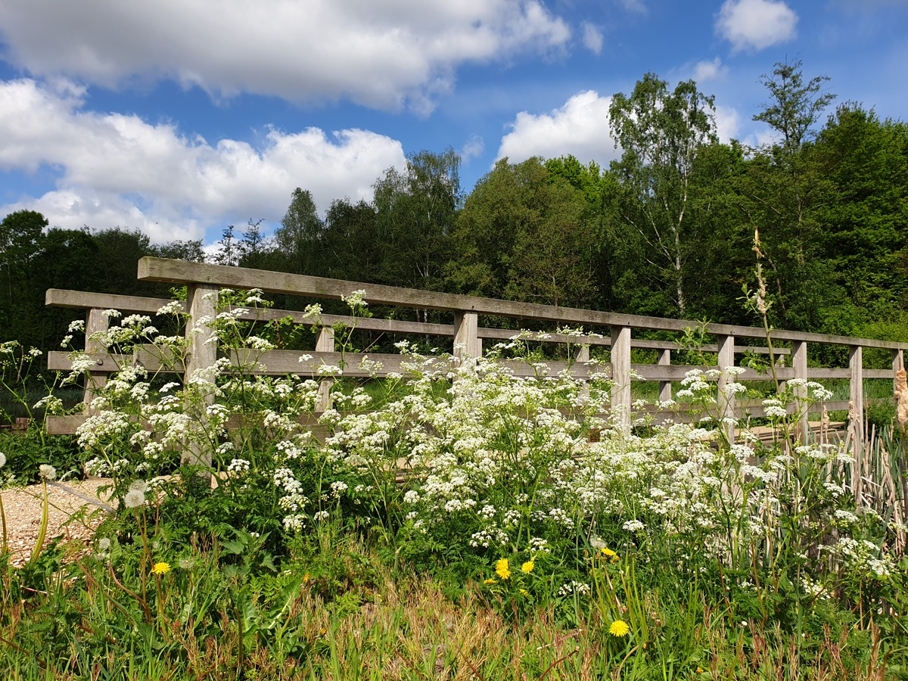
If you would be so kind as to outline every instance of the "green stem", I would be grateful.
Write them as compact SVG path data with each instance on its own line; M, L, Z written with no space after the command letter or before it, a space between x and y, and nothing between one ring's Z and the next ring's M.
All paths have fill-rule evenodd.
M49 522L49 505L46 481L42 479L42 491L43 495L42 512L42 516L38 535L36 542L29 560L29 564L35 563L41 553L46 536L47 529ZM4 544L5 542L5 522L4 524Z

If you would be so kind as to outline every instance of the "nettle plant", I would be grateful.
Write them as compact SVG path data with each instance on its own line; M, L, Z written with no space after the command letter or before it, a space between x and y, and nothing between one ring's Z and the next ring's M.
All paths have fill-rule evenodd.
M230 528L264 537L278 554L330 527L363 533L392 548L396 557L424 569L442 569L487 584L499 596L514 583L513 598L577 598L597 589L590 569L599 546L610 546L641 569L637 576L667 570L677 577L705 581L753 595L754 616L779 616L778 593L789 603L810 604L860 588L861 598L878 598L895 564L883 549L890 529L871 509L856 508L849 488L851 457L838 446L799 443L793 435L802 411L830 396L820 384L790 381L763 406L781 437L768 446L742 428L734 443L728 441L717 401L718 372L690 372L678 394L698 406L698 423L669 423L626 432L607 419L611 386L605 366L584 382L563 373L548 376L546 363L534 363L535 376L522 379L494 352L482 359L419 355L402 341L402 373L381 379L385 394L379 402L362 386L340 380L329 383L334 407L319 414L319 378L255 374L261 354L276 347L277 327L253 322L255 309L265 306L260 292L220 292L215 318L197 321L210 327L222 354L213 367L192 374L186 383L135 364L124 367L97 391L91 414L79 431L80 444L91 453L90 471L111 475L121 501L138 480L147 481L163 515L183 524L183 530ZM109 314L114 326L91 339L113 353L153 353L162 368L179 368L185 351L184 335L160 335L147 317ZM198 485L191 466L168 478L158 477L177 470L189 447L209 455L216 486ZM515 566L532 565L522 584L490 574L504 560ZM731 367L722 381L727 397L744 391ZM362 291L345 299L355 315L366 309ZM185 323L183 308L175 304L162 311ZM91 367L76 354L73 377ZM327 380L342 368L326 366L321 373Z

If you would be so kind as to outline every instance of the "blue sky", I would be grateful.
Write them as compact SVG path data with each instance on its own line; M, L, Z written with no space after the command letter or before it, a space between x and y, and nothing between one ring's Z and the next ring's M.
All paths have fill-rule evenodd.
M295 186L311 190L322 212L336 198L370 199L372 182L391 166L402 168L408 153L454 149L462 155L461 182L466 192L504 155L513 161L570 154L605 165L618 154L610 137L607 112L610 95L629 91L647 71L673 84L693 77L704 93L715 95L719 137L756 145L770 141L766 127L751 120L768 98L759 78L780 61L802 60L804 76L826 75L837 103L858 102L885 118L905 120L908 107L908 0L348 0L158 0L149 3L118 0L4 0L0 6L0 215L25 208L42 211L54 226L140 229L155 242L192 238L214 243L226 225L262 219L269 228L279 223Z

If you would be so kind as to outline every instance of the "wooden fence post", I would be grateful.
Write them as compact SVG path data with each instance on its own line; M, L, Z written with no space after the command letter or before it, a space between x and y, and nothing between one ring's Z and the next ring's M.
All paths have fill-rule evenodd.
M862 354L862 346L853 344L850 348L849 364L850 370L850 395L849 426L851 431L854 462L852 469L852 487L858 507L862 505L862 469L864 442L864 404Z
M613 386L612 387L611 404L613 415L617 415L617 422L622 431L629 434L631 423L631 327L611 326L611 366Z
M454 321L454 357L461 362L467 358L479 358L482 354L482 347L481 340L478 336L478 313L456 311Z
M894 391L896 386L896 375L899 371L904 369L904 351L900 349L892 350L892 360L893 382Z
M189 316L186 332L188 347L188 354L185 365L184 384L188 385L194 372L212 367L217 359L217 342L212 340L213 330L209 325L216 317L216 301L219 287L206 284L189 284L187 288L187 296ZM205 467L210 467L212 462L210 448L203 447L201 443L191 438L183 458L183 463ZM198 407L199 422L195 427L202 430L205 425L206 407L214 403L214 389L203 387L200 391L201 403ZM207 317L208 323L198 323Z
M792 352L792 364L794 371L795 378L808 380L807 347L806 341L792 341L791 354ZM796 393L799 398L796 403L799 412L804 412L800 415L797 428L798 438L802 444L807 444L809 433L809 421L806 404L801 401L808 396L806 386L800 386L796 389Z
M717 364L721 373L718 380L718 401L719 417L721 421L721 428L725 431L729 444L734 442L736 424L732 422L724 422L725 418L736 418L736 399L734 394L727 394L725 389L729 381L729 376L726 372L727 368L734 366L735 358L735 343L734 336L717 336L718 352ZM734 381L734 377L730 378Z
M109 327L108 319L100 309L89 309L86 316L85 339L85 353L90 354L106 352L106 348L102 347L96 340L92 340L91 336L97 333L102 333L107 331ZM107 383L108 373L90 371L86 378L83 401L85 413L91 417L95 412L90 405L96 394L97 389L102 388Z
M335 345L335 336L333 327L321 327L318 332L315 345L315 352L334 352L336 348ZM330 392L335 380L328 378L324 378L319 381L318 398L316 409L323 412L331 408L332 401Z
M672 386L671 381L660 381L659 386L659 398L660 402L668 402L672 400ZM659 352L658 365L661 366L671 366L671 349L664 349Z

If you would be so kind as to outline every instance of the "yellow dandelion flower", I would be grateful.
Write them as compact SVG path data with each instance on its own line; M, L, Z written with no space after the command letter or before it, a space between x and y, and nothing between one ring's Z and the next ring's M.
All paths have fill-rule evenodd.
M529 560L531 561L524 562L521 567L522 572L528 574L532 572L534 568L534 560Z
M614 636L618 637L622 637L626 636L629 632L629 625L625 621L621 620L615 620L611 625L609 629L609 633Z
M168 573L171 569L171 567L168 563L164 562L159 562L154 564L151 570L152 574L161 575Z
M522 587L519 591L521 595L529 597L528 596L530 595L528 591L526 589L522 589Z
M511 572L509 567L509 563L508 559L500 559L496 561L496 566L495 571L498 576L503 580L509 579Z
M494 579L490 578L484 580L484 584L489 585L493 585L497 583L498 582Z

